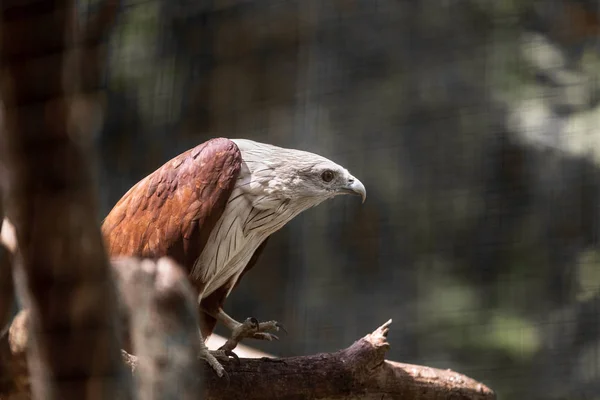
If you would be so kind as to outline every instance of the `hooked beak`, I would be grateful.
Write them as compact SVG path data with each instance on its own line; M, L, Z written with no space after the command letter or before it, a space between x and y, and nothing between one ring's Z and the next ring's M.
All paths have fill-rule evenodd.
M364 186L361 181L351 175L347 182L347 184L340 189L341 193L345 194L349 194L361 196L362 200L362 203L364 203L366 199L366 190Z

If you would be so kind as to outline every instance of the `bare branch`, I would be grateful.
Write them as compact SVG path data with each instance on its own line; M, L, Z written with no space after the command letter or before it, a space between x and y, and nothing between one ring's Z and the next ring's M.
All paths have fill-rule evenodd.
M284 399L288 398L301 399L321 398L334 399L383 399L424 400L437 399L488 400L495 399L494 393L484 385L459 373L420 366L387 361L383 358L389 347L387 336L390 320L381 327L357 341L349 347L338 352L278 359L241 359L239 366L232 362L225 366L232 382L226 387L205 368L206 379L206 399Z
M230 362L225 365L229 379L218 378L210 368L203 364L197 369L178 369L188 380L203 376L205 380L205 392L190 392L183 398L196 399L306 399L320 398L333 399L382 399L425 400L442 399L465 400L492 400L496 398L492 390L483 384L456 372L384 360L385 353L390 348L386 338L391 320L345 349L337 352L298 357L282 358L240 359L240 363ZM156 364L156 358L149 367L142 365L138 358L123 351L123 360L135 375L144 374L143 369L161 368L165 371L177 361L177 357L163 358L161 365ZM13 345L16 351L10 363L17 365L11 369L21 372L13 379L25 380L19 367L19 347ZM166 379L161 380L166 385L174 385L181 380L181 375L170 382ZM22 339L11 337L10 343L23 343ZM12 333L23 335L27 332L16 328ZM0 344L0 349L5 348L4 339Z
M128 327L134 354L141 360L135 374L137 397L147 400L158 399L164 400L196 399L201 390L201 379L191 371L199 371L200 363L198 357L200 340L198 319L194 291L184 271L172 260L165 257L155 262L150 260L140 260L136 258L121 258L113 260L112 264L124 308L122 314ZM124 359L131 367L135 366L136 361L125 353Z

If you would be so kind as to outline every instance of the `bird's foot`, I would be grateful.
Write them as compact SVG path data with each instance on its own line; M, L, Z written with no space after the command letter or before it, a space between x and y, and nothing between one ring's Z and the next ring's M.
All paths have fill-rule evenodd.
M227 374L221 362L228 362L232 358L236 360L239 364L239 358L233 351L225 349L213 350L209 350L204 344L200 349L198 357L206 361L219 377L224 377L222 376Z
M219 350L232 351L243 338L251 338L259 340L269 340L267 341L280 340L276 335L265 331L277 331L281 330L287 333L283 325L276 321L268 321L260 323L256 318L252 317L246 319L243 323L239 323L236 327L233 328L231 336L223 346L221 346Z

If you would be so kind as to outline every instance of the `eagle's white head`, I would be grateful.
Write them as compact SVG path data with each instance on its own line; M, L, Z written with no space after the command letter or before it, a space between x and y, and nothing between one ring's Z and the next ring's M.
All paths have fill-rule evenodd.
M359 195L364 203L366 196L366 190L363 184L343 167L326 158L313 153L294 149L289 149L245 139L232 139L242 154L243 164L239 182L237 186L243 189L245 193L253 198L253 207L260 209L267 209L284 205L294 206L304 209L315 206L328 199L338 195L347 194Z

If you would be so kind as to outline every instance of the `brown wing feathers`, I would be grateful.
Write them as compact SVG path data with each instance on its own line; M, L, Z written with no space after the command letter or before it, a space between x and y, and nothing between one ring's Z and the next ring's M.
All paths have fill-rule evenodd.
M201 253L212 230L223 212L232 191L240 170L242 159L238 148L232 141L222 138L216 138L208 141L175 157L131 188L115 206L103 222L102 229L107 250L110 256L122 255L154 258L164 256L172 257L190 272L194 262Z

